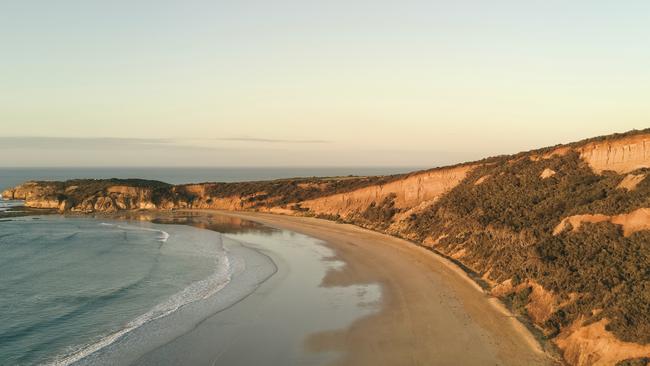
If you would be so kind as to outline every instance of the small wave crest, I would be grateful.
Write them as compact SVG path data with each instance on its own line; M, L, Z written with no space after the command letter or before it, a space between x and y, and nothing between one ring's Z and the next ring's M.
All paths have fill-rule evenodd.
M124 230L136 230L156 232L160 233L160 236L158 238L159 241L164 243L165 242L169 239L170 235L168 232L162 230L150 228L142 227L130 226L120 225L109 223L103 222L98 225L112 227L115 227Z
M162 242L166 242L169 237L170 237L169 233L168 233L164 231L160 231L161 233L161 237L158 239Z

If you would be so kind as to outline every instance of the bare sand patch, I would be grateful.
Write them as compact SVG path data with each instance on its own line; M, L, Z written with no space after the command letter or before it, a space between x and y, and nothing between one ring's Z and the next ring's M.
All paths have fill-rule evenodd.
M645 179L646 175L644 174L629 174L624 177L624 178L617 186L618 189L625 189L629 191L636 189L637 185Z
M583 325L584 320L580 319L571 326L563 331L554 342L563 350L565 359L575 366L597 366L614 365L623 360L633 358L650 357L650 345L643 345L622 341L618 339L610 332L605 329L609 321L604 319L589 325Z
M583 223L592 223L611 222L612 224L619 225L623 228L624 236L629 236L636 232L650 229L650 208L640 208L629 213L612 216L600 214L592 214L576 215L564 218L553 230L553 235L557 235L564 231L570 226L572 232L578 231Z
M542 179L546 179L551 177L555 175L556 173L554 170L547 168L540 174L540 178Z

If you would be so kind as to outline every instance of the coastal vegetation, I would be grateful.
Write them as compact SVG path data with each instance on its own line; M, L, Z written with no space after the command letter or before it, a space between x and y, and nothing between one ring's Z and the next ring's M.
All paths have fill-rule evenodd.
M390 194L379 203L372 202L364 212L359 216L369 225L375 225L379 229L386 229L390 224L393 218L399 211L395 206L396 194Z
M467 252L462 261L471 268L498 283L511 279L514 286L528 280L534 281L566 301L566 305L560 307L541 325L549 337L557 335L559 331L582 316L594 321L604 318L611 320L607 328L623 340L650 343L650 232L642 231L625 238L621 227L610 223L585 224L576 232L565 231L558 235L553 235L554 229L564 217L586 213L621 214L650 205L650 181L644 180L631 192L616 188L622 177L612 173L596 175L574 151L565 155L539 161L502 159L497 163L478 168L461 183L429 208L410 218L408 232L416 233L418 241L423 241L428 237L439 238L436 249L450 254L463 247ZM526 287L512 296L514 308L523 312L530 289ZM540 180L540 174L548 167L557 173L551 177ZM475 184L483 176L490 176L479 184ZM603 310L593 316L593 309Z
M207 183L206 195L217 198L225 198L235 196L245 196L249 202L254 202L254 207L265 206L270 198L274 198L274 205L285 205L334 194L351 191L372 185L383 184L401 177L401 174L391 176L383 176L361 177L354 176L340 177L279 179L270 181L259 181L228 183Z

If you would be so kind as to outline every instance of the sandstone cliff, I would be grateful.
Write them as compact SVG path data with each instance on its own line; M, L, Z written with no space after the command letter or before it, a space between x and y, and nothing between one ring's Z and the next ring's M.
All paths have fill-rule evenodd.
M650 137L647 135L635 135L601 142L591 142L579 148L581 158L585 160L596 172L600 173L607 170L614 171L621 174L630 172L641 168L645 168L649 167L650 155Z
M336 194L300 202L300 206L315 214L334 215L344 218L350 218L354 215L367 209L371 204L380 202L393 194L394 206L399 209L412 208L419 205L430 203L455 186L464 179L473 166L467 165L451 168L445 168L422 172L412 174L399 180L380 185L375 185L349 192Z
M159 182L135 180L79 180L64 182L30 182L3 192L3 198L24 199L27 206L49 208L75 212L109 212L138 209L182 209L189 208L266 211L294 215L308 215L343 221L406 238L452 258L474 274L490 293L501 298L519 315L527 318L547 338L558 346L568 362L575 365L612 364L629 359L650 357L650 189L650 180L644 179L650 170L650 130L597 138L571 144L454 166L417 172L401 176L292 179L263 182L189 184L174 186Z

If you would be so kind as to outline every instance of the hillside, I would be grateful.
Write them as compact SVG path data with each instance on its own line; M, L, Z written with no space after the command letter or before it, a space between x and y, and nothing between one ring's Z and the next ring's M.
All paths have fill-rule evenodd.
M85 213L138 209L171 209L202 208L236 210L255 210L294 215L308 215L351 223L411 240L453 259L476 277L489 293L502 299L518 314L527 319L548 339L558 346L568 364L581 365L646 364L650 358L650 185L650 129L595 138L574 143L454 166L386 177L346 177L289 179L263 182L190 184L173 186L165 183L140 180L74 180L63 182L30 182L3 192L3 198L24 199L28 207Z

